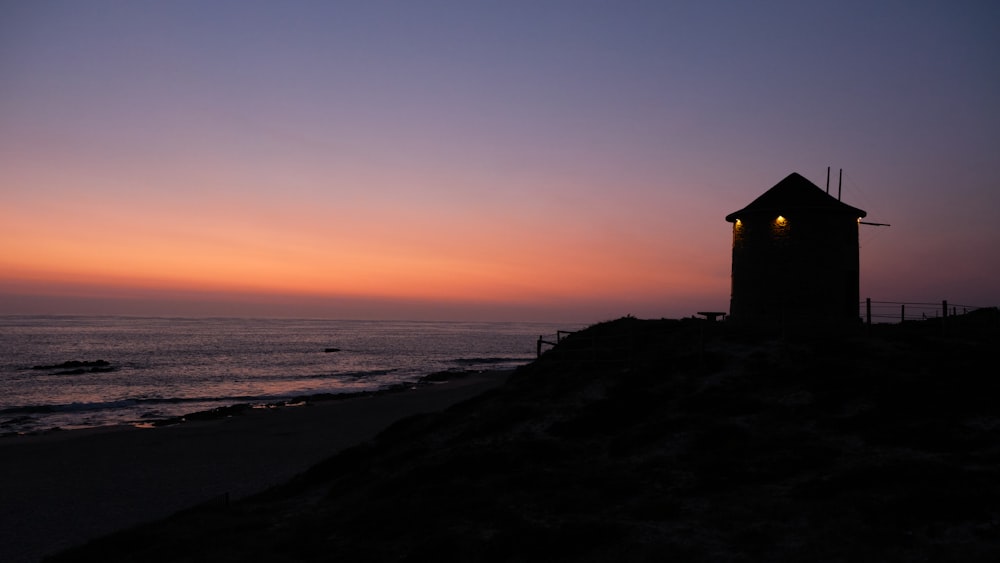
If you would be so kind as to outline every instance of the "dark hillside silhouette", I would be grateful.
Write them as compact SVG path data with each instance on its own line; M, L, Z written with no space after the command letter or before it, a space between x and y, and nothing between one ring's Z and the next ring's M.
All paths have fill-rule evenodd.
M537 361L518 370L503 387L439 413L401 420L373 441L339 453L288 484L234 505L203 506L60 555L56 561L234 561L251 559L313 561L1000 561L1000 380L995 373L1000 314L993 308L965 315L948 334L932 324L880 326L869 335L775 339L772 334L701 320L643 320L627 318L599 324L566 337Z

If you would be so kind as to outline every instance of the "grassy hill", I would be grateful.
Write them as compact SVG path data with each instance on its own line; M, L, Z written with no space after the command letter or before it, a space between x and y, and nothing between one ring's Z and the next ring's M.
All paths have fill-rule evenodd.
M872 327L851 335L758 333L700 320L614 320L572 334L536 361L518 370L503 387L443 412L401 420L373 441L337 454L287 485L232 505L203 507L60 554L57 561L238 561L249 560L352 561L1000 561L1000 377L996 365L1000 331L998 310L988 309L947 320Z

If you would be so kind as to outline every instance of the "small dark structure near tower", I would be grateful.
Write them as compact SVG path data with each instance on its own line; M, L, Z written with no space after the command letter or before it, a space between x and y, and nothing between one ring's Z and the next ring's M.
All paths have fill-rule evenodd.
M792 173L742 209L726 216L726 221L733 223L732 275L730 317L733 322L761 325L833 325L857 323L859 318L859 259L858 224L867 212L843 203L797 173Z

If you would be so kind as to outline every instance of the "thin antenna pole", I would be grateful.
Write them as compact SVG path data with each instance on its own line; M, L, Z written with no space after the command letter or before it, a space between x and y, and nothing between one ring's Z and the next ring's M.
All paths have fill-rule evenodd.
M842 167L839 171L838 190L838 201L842 200L841 199L842 174Z
M830 166L827 167L826 186L826 193L829 194L830 176Z

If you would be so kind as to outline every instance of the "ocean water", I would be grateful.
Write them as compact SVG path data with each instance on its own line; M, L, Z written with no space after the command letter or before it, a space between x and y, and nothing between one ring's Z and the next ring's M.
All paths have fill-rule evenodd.
M54 428L73 429L119 424L147 424L156 420L242 403L265 405L320 393L342 393L373 390L415 381L426 374L442 371L510 369L533 360L537 337L573 327L535 323L402 322L270 319L10 316L0 318L0 435L42 431Z

